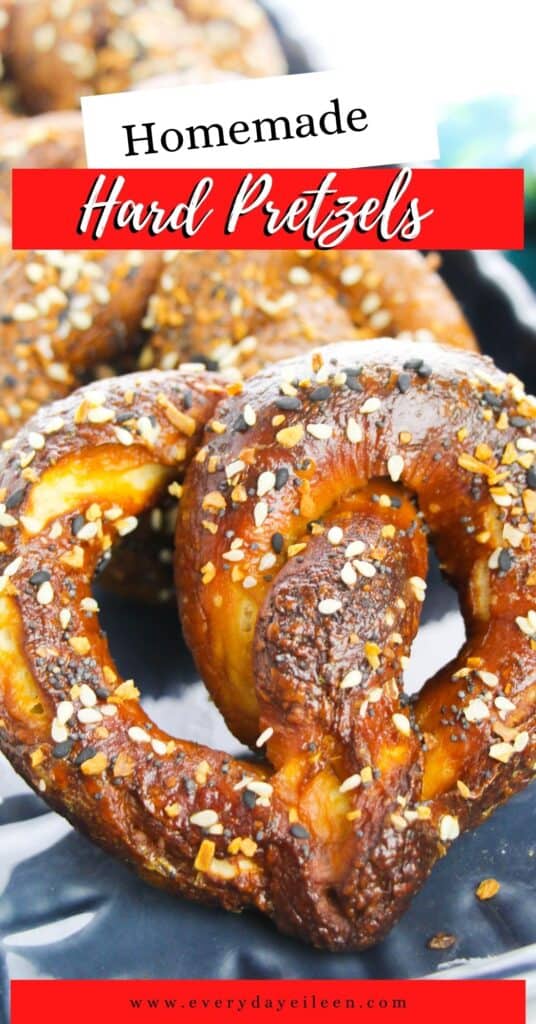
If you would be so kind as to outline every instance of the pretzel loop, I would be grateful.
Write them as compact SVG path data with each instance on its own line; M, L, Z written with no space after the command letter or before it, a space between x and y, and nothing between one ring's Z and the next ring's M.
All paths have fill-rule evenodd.
M427 344L382 341L334 345L267 370L230 395L216 376L189 368L167 374L154 372L93 385L38 414L2 454L0 472L0 745L17 769L54 807L157 885L234 909L253 905L271 915L282 929L332 949L364 948L384 936L451 840L528 781L532 774L536 664L536 611L534 598L534 405L516 380L495 370L490 361ZM197 744L171 738L144 715L133 681L121 681L100 628L90 585L95 568L168 486L179 497L177 479L188 465L177 533L177 573L184 630L206 684L233 731L268 757L251 765ZM458 657L427 683L414 704L403 695L403 672L424 596L427 555L426 529L460 595L469 637Z

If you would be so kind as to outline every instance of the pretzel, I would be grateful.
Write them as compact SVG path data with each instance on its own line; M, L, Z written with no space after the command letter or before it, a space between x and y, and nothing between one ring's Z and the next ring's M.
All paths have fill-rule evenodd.
M141 0L48 0L4 0L0 8L0 42L3 46L8 82L14 95L8 95L7 102L29 114L77 108L82 95L123 91L150 77L193 68L210 70L214 68L255 76L284 74L287 68L277 39L264 13L254 0L151 0L150 5Z
M438 257L407 251L313 251L246 252L241 250L221 252L201 251L166 255L160 281L150 301L144 325L152 334L141 356L140 367L174 368L181 360L202 357L210 366L236 367L247 377L273 361L310 349L312 345L346 339L414 333L463 348L476 349L476 341L460 309L436 271Z
M105 381L38 413L2 454L0 544L0 745L20 773L46 800L103 846L127 860L145 878L176 893L236 910L251 905L269 914L282 930L332 950L364 949L385 935L452 840L529 781L533 773L536 660L534 423L536 407L517 379L496 370L490 360L427 343L380 340L333 345L268 369L242 386L190 368ZM121 681L101 630L90 584L94 569L166 487L180 497L178 478L189 463L179 514L177 567L183 626L206 684L232 730L267 757L253 764L165 734L142 711L134 681ZM469 637L460 654L425 685L415 704L402 693L402 676L424 597L427 554L426 528L460 597Z

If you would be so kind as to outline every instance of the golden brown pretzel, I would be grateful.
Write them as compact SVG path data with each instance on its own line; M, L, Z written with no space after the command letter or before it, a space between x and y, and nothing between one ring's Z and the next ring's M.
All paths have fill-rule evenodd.
M7 118L0 122L0 219L11 222L11 172L14 167L23 168L40 167L73 168L85 166L85 157L81 119L80 115L74 111L67 111L39 115L31 118Z
M123 91L146 78L190 68L218 68L254 76L284 73L286 69L284 57L266 16L254 0L150 0L123 0L119 3L108 0L15 0L8 5L4 2L1 7L8 80L14 83L22 108L28 113L77 108L82 95Z
M151 299L144 324L152 334L141 356L141 367L174 368L181 360L201 357L224 368L237 367L247 377L269 363L335 340L424 332L426 336L462 348L477 349L475 338L456 301L436 272L437 257L406 251L281 251L249 252L237 250L222 252L201 251L166 255L158 286Z
M152 373L96 385L37 415L3 454L0 475L3 496L0 567L0 744L15 766L49 803L160 886L234 909L253 905L271 915L282 929L331 949L364 948L385 934L451 841L529 780L534 768L534 705L536 674L534 404L516 379L499 372L489 360L433 344L383 341L334 345L269 369L221 400L222 384L210 374ZM177 579L181 594L183 625L209 689L237 735L267 752L268 760L253 766L162 733L140 709L134 684L119 680L89 592L92 571L113 542L191 459L181 504ZM459 591L469 636L459 656L427 684L414 705L401 694L403 669L424 597L426 552L421 513L451 580ZM20 464L34 450L30 474ZM201 448L197 435L207 421Z
M117 365L121 356L136 346L141 319L160 266L160 253L118 252L11 251L9 235L6 231L0 241L0 439L11 436L21 423L41 405L71 392L79 384L87 370L96 373L100 363Z

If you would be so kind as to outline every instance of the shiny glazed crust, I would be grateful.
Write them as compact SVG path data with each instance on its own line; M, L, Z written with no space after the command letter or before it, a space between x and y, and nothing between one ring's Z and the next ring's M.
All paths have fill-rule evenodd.
M152 0L149 4L142 0L20 0L3 1L0 8L7 79L15 93L7 99L28 114L77 108L82 95L123 91L150 77L195 68L219 69L254 76L284 74L287 68L274 32L262 10L253 0Z
M269 363L329 342L412 332L465 349L477 349L477 344L459 306L437 273L438 257L407 251L235 251L167 253L158 285L150 301L144 324L152 334L141 358L140 367L170 369L183 360L200 357L223 368L236 367L248 377Z
M153 882L190 897L237 909L253 905L269 914L283 930L330 949L362 949L381 939L452 840L529 781L533 772L536 661L534 407L515 378L499 373L488 359L426 343L379 342L335 345L270 368L244 385L223 385L211 373L155 372L96 384L39 413L2 455L0 523L0 745L17 769L54 807ZM157 500L166 486L181 499L177 559L183 626L207 685L233 730L267 757L254 765L167 735L146 718L133 681L122 682L109 654L90 592L90 578L118 537L134 529L138 514ZM426 545L423 521L460 596L469 637L459 656L426 685L414 704L402 695L402 675L425 591ZM183 490L174 481L189 463Z

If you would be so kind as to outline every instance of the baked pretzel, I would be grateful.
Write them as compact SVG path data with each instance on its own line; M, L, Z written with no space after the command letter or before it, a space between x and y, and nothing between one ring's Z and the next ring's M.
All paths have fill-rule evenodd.
M94 385L37 414L3 453L0 576L0 745L20 773L55 808L152 882L193 898L236 910L251 905L269 914L283 930L330 949L362 949L384 936L451 841L530 780L534 767L534 699L536 695L535 404L517 379L496 370L490 360L428 343L380 341L334 345L272 367L244 385L223 385L209 372L154 372ZM178 476L189 462L180 509L177 575L185 633L207 685L234 732L268 757L254 764L167 735L143 713L134 681L121 681L102 633L89 583L96 567L166 486L179 497ZM424 598L427 551L425 525L461 600L469 637L460 654L425 686L415 703L404 697L401 678Z
M425 336L462 348L477 349L476 341L458 305L436 271L438 258L408 251L301 251L249 252L237 250L220 252L204 251L166 254L159 284L151 298L144 325L152 334L141 356L141 367L173 368L183 360L202 357L210 366L238 367L242 375L249 376L270 363L321 344L338 340L400 334L426 332Z
M10 3L4 1L0 7L0 29L3 39L7 80L16 92L8 101L28 114L77 108L82 95L123 91L150 77L191 68L218 68L254 76L283 74L286 70L285 61L275 35L264 13L254 0L151 0L150 5L143 0L16 0Z
M47 113L30 118L7 118L0 121L0 218L8 224L11 220L11 171L15 168L49 167L54 168L76 168L85 166L85 156L81 117L76 111Z

